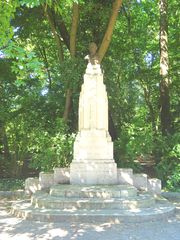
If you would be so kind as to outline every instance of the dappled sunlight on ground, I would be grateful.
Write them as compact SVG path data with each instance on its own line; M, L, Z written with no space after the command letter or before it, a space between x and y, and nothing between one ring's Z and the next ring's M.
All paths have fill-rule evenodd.
M177 212L176 217L172 217L167 220L156 221L154 222L133 223L123 224L125 223L114 224L109 222L100 224L96 223L90 223L92 224L84 223L79 224L75 223L46 223L24 220L11 216L7 211L6 207L9 207L8 202L0 201L0 240L56 240L60 239L71 240L83 240L81 239L88 240L127 240L131 239L134 240L179 240L180 232L180 212L177 207ZM176 203L178 208L180 205Z
M55 228L50 230L49 229L48 233L50 236L55 237L66 237L68 235L68 231L61 228Z

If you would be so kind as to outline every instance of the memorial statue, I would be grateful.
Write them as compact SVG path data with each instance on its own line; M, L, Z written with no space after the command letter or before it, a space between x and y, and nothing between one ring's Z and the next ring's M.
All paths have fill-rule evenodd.
M108 129L108 99L107 94L106 87L103 81L103 75L100 64L100 59L97 53L97 45L92 42L89 45L89 55L85 57L88 61L81 90L79 101L79 106L78 133L75 140L74 144L73 153L73 159L70 166L70 184L91 184L95 185L102 184L117 184L117 166L114 160L113 153L113 143L109 134Z
M87 59L89 64L95 65L99 64L99 58L97 52L97 45L93 42L92 41L89 45L89 55L88 55L84 58Z

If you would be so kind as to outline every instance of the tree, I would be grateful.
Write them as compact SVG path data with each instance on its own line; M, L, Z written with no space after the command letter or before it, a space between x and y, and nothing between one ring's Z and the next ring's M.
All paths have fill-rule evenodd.
M119 10L122 4L122 0L115 0L113 4L112 11L106 31L103 39L98 51L98 54L100 61L101 62L108 48L111 41L113 30L115 25ZM70 54L72 58L74 58L76 54L76 42L77 32L79 17L79 4L75 3L73 3L72 10L72 21L70 35ZM71 101L72 95L72 89L70 88L68 88L66 94L66 99L65 108L63 116L64 120L67 121L69 113L70 113L72 100ZM65 35L61 35L63 39L63 37ZM65 43L65 38L64 41Z
M62 167L65 162L70 163L69 154L70 145L66 146L66 142L72 143L70 134L77 131L78 105L79 94L86 65L84 58L87 54L89 42L96 42L106 85L109 99L110 121L111 132L115 143L115 158L119 166L123 166L137 168L134 159L156 157L156 164L163 173L163 178L172 172L178 156L179 106L179 76L178 69L179 55L178 51L179 43L179 24L178 20L179 13L177 0L169 0L168 14L163 15L163 10L159 19L160 9L158 5L159 0L152 1L136 0L126 0L122 1L112 0L107 1L99 0L88 1L84 0L77 1L69 0L65 1L43 0L23 0L21 1L0 1L0 28L1 32L0 59L3 63L0 69L0 93L1 105L0 120L4 127L0 131L0 156L3 161L1 165L5 166L5 162L9 164L11 159L12 166L19 174L25 161L26 156L37 157L36 167L50 167L52 160L59 156L58 162ZM159 30L160 24L165 30L160 31ZM3 62L10 61L9 67ZM12 73L14 77L12 81L9 80ZM168 50L167 45L167 27L168 29ZM166 68L167 76L163 75ZM169 79L173 79L172 84ZM64 156L63 160L60 156Z
M122 4L122 0L115 0L112 7L112 11L107 28L107 29L104 36L101 44L98 51L98 54L100 61L101 62L108 48L111 41L112 36L115 25L119 10Z
M11 25L10 18L11 20L14 16L14 12L15 13L17 8L19 5L19 1L17 0L9 0L11 1L6 0L2 0L1 2L0 0L0 36L1 34L0 42L0 49L5 47L8 41L13 35L13 31Z
M171 122L170 103L170 99L169 90L170 86L169 69L168 45L168 4L168 0L161 0L159 1L160 13L160 115L161 121L162 135L166 135L171 133Z
M63 19L59 10L55 12L55 9L58 7L56 3L50 2L50 6L46 5L43 6L45 12L49 22L54 38L56 42L58 55L60 63L63 61L64 57L61 38L63 39L63 41L68 49L70 53L71 58L74 59L76 55L77 32L78 28L79 16L79 4L75 2L72 5L72 17L70 30L68 33L67 29L66 24ZM122 0L115 0L113 4L112 11L106 31L101 45L100 45L98 53L101 62L106 52L111 41L111 39L113 31L115 25L119 10L122 4ZM70 86L70 82L71 80L69 78L67 85L65 106L63 115L63 119L67 122L69 114L72 109L72 98L73 90Z

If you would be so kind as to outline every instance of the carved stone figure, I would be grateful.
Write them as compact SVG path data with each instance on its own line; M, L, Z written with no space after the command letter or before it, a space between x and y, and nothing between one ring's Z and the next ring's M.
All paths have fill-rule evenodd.
M89 45L89 55L88 55L84 58L88 60L88 63L91 63L93 65L99 64L99 58L97 52L97 45L93 42L92 41Z
M73 184L117 184L117 166L114 160L113 153L113 143L109 134L108 129L108 100L106 88L105 84L103 82L103 74L100 67L99 60L97 53L97 47L95 43L91 43L89 46L89 54L86 58L88 61L87 67L84 76L84 81L82 85L79 101L79 125L78 130L79 130L74 143L73 159L70 168L70 183Z

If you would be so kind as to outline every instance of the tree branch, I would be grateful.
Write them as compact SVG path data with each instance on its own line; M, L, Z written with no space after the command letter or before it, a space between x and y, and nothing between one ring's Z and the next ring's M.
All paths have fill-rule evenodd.
M70 53L72 58L74 58L76 53L76 39L78 26L79 18L79 5L76 3L73 4L72 15L72 22L70 36ZM64 112L63 117L64 121L67 122L69 114L72 108L72 94L73 92L71 88L68 88L66 94L66 99Z
M60 62L62 62L64 57L63 58L63 53L61 40L56 28L56 25L54 16L52 11L51 10L51 9L44 7L44 11L46 15L50 25L51 29L52 32L55 39L58 51L58 57Z
M116 21L118 14L120 8L122 4L122 0L115 0L113 4L112 11L112 13L110 17L106 32L103 39L100 47L98 53L100 63L101 62L108 48L111 41L112 35Z
M59 12L58 15L55 13L55 17L57 25L57 28L60 33L63 40L67 48L70 50L70 37L68 31L61 15L60 14Z
M44 54L44 60L45 64L48 77L49 83L49 89L51 89L52 85L52 80L50 71L49 66L49 65L46 52L45 48L42 46L43 56Z
M78 26L79 18L79 5L77 3L73 3L72 16L72 22L70 36L70 53L73 58L75 56L76 48L76 39Z

